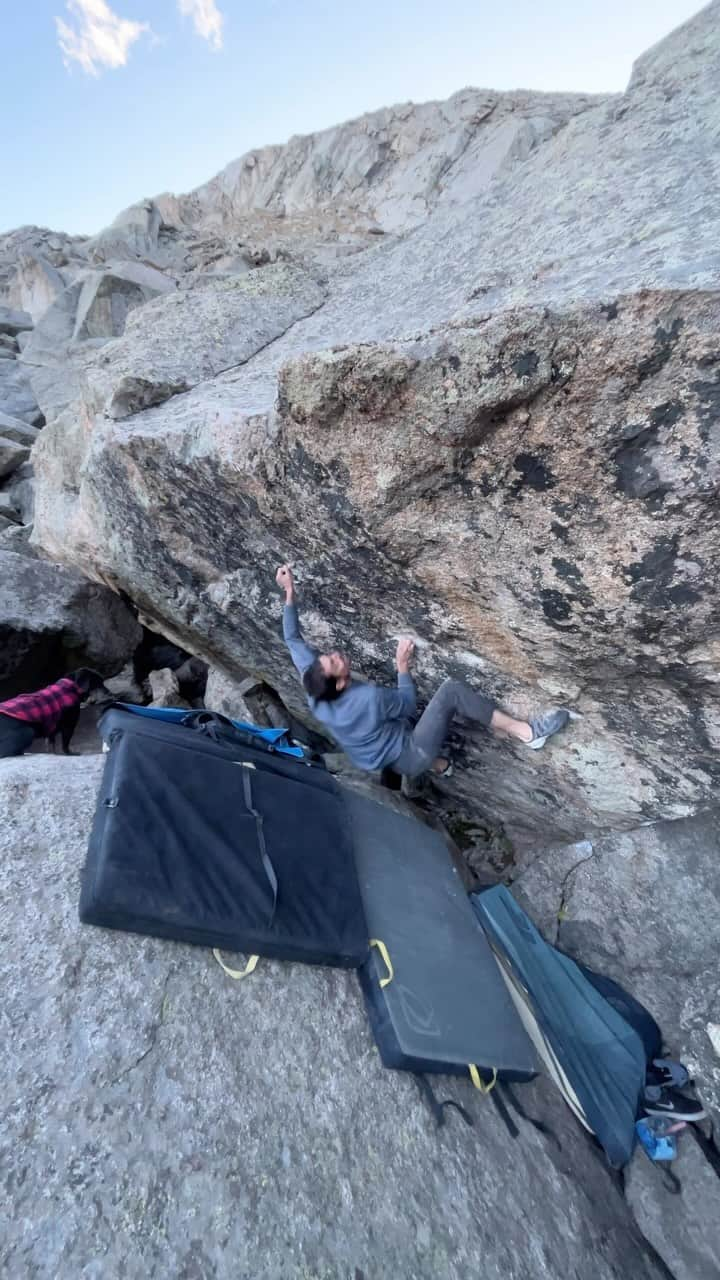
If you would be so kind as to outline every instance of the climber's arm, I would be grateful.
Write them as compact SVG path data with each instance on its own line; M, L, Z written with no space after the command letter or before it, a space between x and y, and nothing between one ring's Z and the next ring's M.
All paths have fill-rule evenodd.
M296 601L294 579L289 565L283 565L277 570L276 581L285 593L285 604L283 612L283 635L294 664L301 675L311 666L317 655L316 651L306 644L301 631Z
M386 719L406 719L416 714L416 689L410 670L410 664L414 650L414 642L408 637L404 637L398 643L396 655L397 681L397 690L381 689L377 691L382 711Z

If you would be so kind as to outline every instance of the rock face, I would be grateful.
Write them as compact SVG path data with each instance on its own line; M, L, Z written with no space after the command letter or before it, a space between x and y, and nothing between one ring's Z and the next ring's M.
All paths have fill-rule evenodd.
M190 709L190 703L181 698L179 684L176 674L168 668L150 672L149 680L151 688L152 697L150 705L156 708L177 707Z
M8 354L8 358L0 360L0 407L4 413L32 423L38 412L37 400L31 386L27 371L18 359Z
M0 496L2 500L11 503L17 510L22 524L27 526L32 523L34 507L34 474L32 463L28 461L19 466L5 483L4 490ZM34 439L27 442L33 444Z
M34 444L38 437L38 429L19 418L15 418L5 412L0 412L0 431L4 439L16 442L29 448Z
M158 295L173 291L174 283L160 272L150 268L130 263L116 265L111 271L91 273L85 278L80 292L72 337L74 341L113 337L124 332L126 320L130 312ZM26 358L32 358L32 345L26 349Z
M20 362L21 345L30 340L33 330L32 317L27 311L2 303L0 310L0 549L17 551L34 558L36 553L28 548L34 496L30 452L39 435L39 428L44 422L31 386L27 371ZM13 240L4 236L0 241L0 284L3 277L2 240Z
M246 694L254 686L252 680L235 680L225 672L218 668L210 668L205 694L205 704L207 708L233 719L241 720L267 727L268 723L267 719L257 715L258 708L247 699Z
M20 348L18 338L27 336L33 329L32 317L26 312L0 304L0 430L5 437L2 427L8 419L34 425L40 416L36 398L31 387L28 374L19 361Z
M33 559L41 559L35 548L31 546L29 541L32 531L32 525L24 526L15 523L9 524L5 523L0 535L0 550L13 552L17 554L21 554Z
M320 308L325 296L318 284L301 269L279 264L254 273L230 279L220 278L194 290L164 298L138 312L128 324L124 338L108 346L98 378L94 368L88 372L97 409L113 418L128 417L234 367L240 367L299 320ZM177 346L179 331L185 339Z
M713 568L718 556L718 220L713 188L720 41L717 2L639 61L626 94L609 100L463 93L444 105L399 109L244 158L196 194L127 210L102 245L81 245L88 264L112 270L107 254L147 254L155 269L178 274L180 289L131 311L120 336L78 342L79 275L53 304L21 354L49 423L32 452L39 487L34 538L45 551L123 589L162 632L225 669L245 668L277 686L295 713L304 709L280 640L272 570L279 558L294 557L305 598L308 633L321 644L336 637L368 677L390 680L393 635L408 628L418 636L418 682L425 698L446 674L471 679L522 715L560 701L583 717L545 753L536 756L477 734L463 735L460 769L448 793L472 817L481 812L526 842L540 829L564 839L690 813L713 795L717 784L719 611ZM345 222L352 206L360 251L322 268L301 228L312 215L328 245L331 216ZM248 251L245 218L266 231L267 251Z
M56 501L59 485L41 489L41 538L54 555L73 553L132 595L145 612L172 598L171 628L189 648L201 643L232 666L248 660L274 682L285 663L272 587L272 566L289 546L301 568L310 635L321 644L335 634L367 675L389 681L393 634L409 627L421 642L417 672L425 695L447 674L476 680L519 712L560 700L584 716L545 757L474 735L466 739L459 787L469 806L482 775L484 812L530 830L539 820L568 835L688 812L713 792L720 717L713 650L719 607L711 568L720 551L714 496L720 462L713 426L714 346L720 311L714 295L654 293L618 300L611 318L602 304L555 315L530 310L391 347L351 348L291 362L281 372L277 412L256 416L190 406L190 397L121 422L98 419L79 500ZM52 426L34 452L44 478L67 475L67 438L51 460ZM287 679L281 691L293 704L294 681Z
M357 229L386 232L404 231L424 221L433 209L458 204L482 194L495 178L551 137L571 119L606 100L588 95L493 92L467 88L445 101L415 105L408 103L378 111L321 133L293 138L286 146L271 146L250 152L228 166L210 182L184 198L158 197L158 203L168 223L233 233L248 213L261 210L289 220L310 213Z
M3 1233L2 1262L10 1275L65 1278L97 1267L135 1280L153 1274L277 1280L279 1276L378 1277L461 1280L480 1271L485 1278L574 1276L581 1280L658 1280L667 1274L640 1236L626 1205L558 1097L542 1081L522 1089L525 1106L552 1124L563 1150L520 1119L521 1138L514 1144L494 1108L465 1082L442 1080L438 1091L466 1105L475 1123L470 1129L453 1113L438 1131L409 1076L384 1070L371 1040L355 974L263 962L250 982L230 983L207 951L83 927L76 920L80 873L103 762L98 756L69 760L42 756L3 762L0 771L0 860L5 1047L2 1164L13 1209Z
M104 684L105 688L115 700L139 705L143 705L147 700L144 690L136 680L132 663L128 663L118 674L105 680Z
M460 725L455 775L423 801L453 814L458 833L494 827L493 841L468 861L504 873L538 921L569 950L622 982L658 1016L671 1050L689 1061L710 1108L720 1107L716 817L710 817L720 773L720 514L720 217L718 210L720 0L639 60L626 93L612 98L464 91L447 102L398 107L240 158L197 192L138 202L91 240L26 227L0 238L0 579L1 697L43 670L85 662L109 673L126 665L141 632L114 586L141 611L148 662L122 671L116 687L138 693L152 668L172 668L152 692L175 703L200 658L211 664L207 704L269 724L294 716L308 713L281 639L274 566L294 561L308 639L347 648L358 672L389 684L397 634L416 635L418 688L424 701L447 675L472 681L519 715L564 703L577 718L540 754ZM0 763L3 947L12 1061L4 1160L15 1210L2 1257L10 1273L80 1274L98 1264L129 1274L289 1276L532 1276L717 1278L717 1175L685 1134L677 1167L683 1188L673 1197L641 1153L630 1166L622 1199L553 1094L536 1084L522 1096L561 1135L561 1151L523 1123L521 1160L494 1112L475 1099L476 1131L456 1118L435 1135L408 1079L380 1070L352 975L268 966L239 990L199 951L81 929L74 923L77 879L101 765L41 759ZM589 861L566 842L592 838Z
M419 634L423 694L446 673L476 678L519 711L562 699L585 717L546 759L535 761L478 737L468 740L461 798L472 811L482 777L483 811L523 832L541 823L565 835L687 812L711 792L718 717L714 668L715 596L707 571L718 546L711 506L718 474L713 326L717 271L715 206L707 199L716 122L717 4L639 62L627 94L611 100L466 91L444 104L389 109L325 133L245 156L195 194L134 205L93 241L77 242L28 229L5 239L8 302L32 307L37 325L10 373L30 380L51 426L36 449L41 492L35 537L53 555L121 586L162 626L208 657L270 676L293 701L268 588L273 560L292 551L305 573L307 603L350 648L368 676L386 676L390 632L408 626ZM325 242L363 250L320 279L306 220L315 218ZM666 769L670 742L682 745L682 768ZM265 265L280 252L306 265ZM41 315L42 279L53 304ZM139 472L147 489L142 504L135 497Z
M37 321L81 264L86 265L87 260L82 248L84 238L53 232L47 229L26 226L0 236L0 294L10 307L29 313L33 323Z
M18 469L21 464L27 460L30 452L29 448L15 440L0 435L0 479L4 479Z
M0 305L0 334L15 337L21 332L32 329L32 320L28 313L23 311L14 309L4 305Z
M89 581L76 572L3 549L0 553L0 699L40 686L76 667L86 665L105 674L112 674L121 668L140 640L141 630L130 611L109 589Z

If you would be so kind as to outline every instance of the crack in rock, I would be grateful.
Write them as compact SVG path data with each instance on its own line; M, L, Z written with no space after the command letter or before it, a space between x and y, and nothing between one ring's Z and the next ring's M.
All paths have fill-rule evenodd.
M169 1006L167 1002L167 994L169 982L174 970L170 968L166 974L162 986L160 1000L155 1018L150 1030L150 1041L148 1045L138 1057L124 1068L118 1075L108 1082L108 1088L116 1085L139 1067L150 1055L156 1047L160 1031L166 1023Z
M575 885L570 883L570 877L583 865L596 857L594 847L590 841L583 841L579 843L578 848L583 848L586 855L574 863L564 875L560 885L560 900L557 913L555 931L554 946L559 946L559 937L562 924L568 913L568 905L570 894Z

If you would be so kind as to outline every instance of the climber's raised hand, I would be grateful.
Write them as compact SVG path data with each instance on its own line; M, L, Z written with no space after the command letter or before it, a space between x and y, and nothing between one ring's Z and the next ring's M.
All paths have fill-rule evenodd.
M403 637L399 640L396 652L396 666L399 673L407 673L409 669L409 665L414 653L414 641L409 637Z
M286 602L290 602L294 595L294 580L292 571L289 565L285 564L279 567L276 573L276 581L279 587L286 592Z

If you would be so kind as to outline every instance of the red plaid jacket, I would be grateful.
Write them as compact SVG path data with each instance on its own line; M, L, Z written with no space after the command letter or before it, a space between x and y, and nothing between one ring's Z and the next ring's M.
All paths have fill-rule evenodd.
M51 736L56 730L63 711L78 704L84 695L72 679L65 677L53 684L34 693L23 695L0 703L0 714L32 724L37 727L36 732L39 736Z

